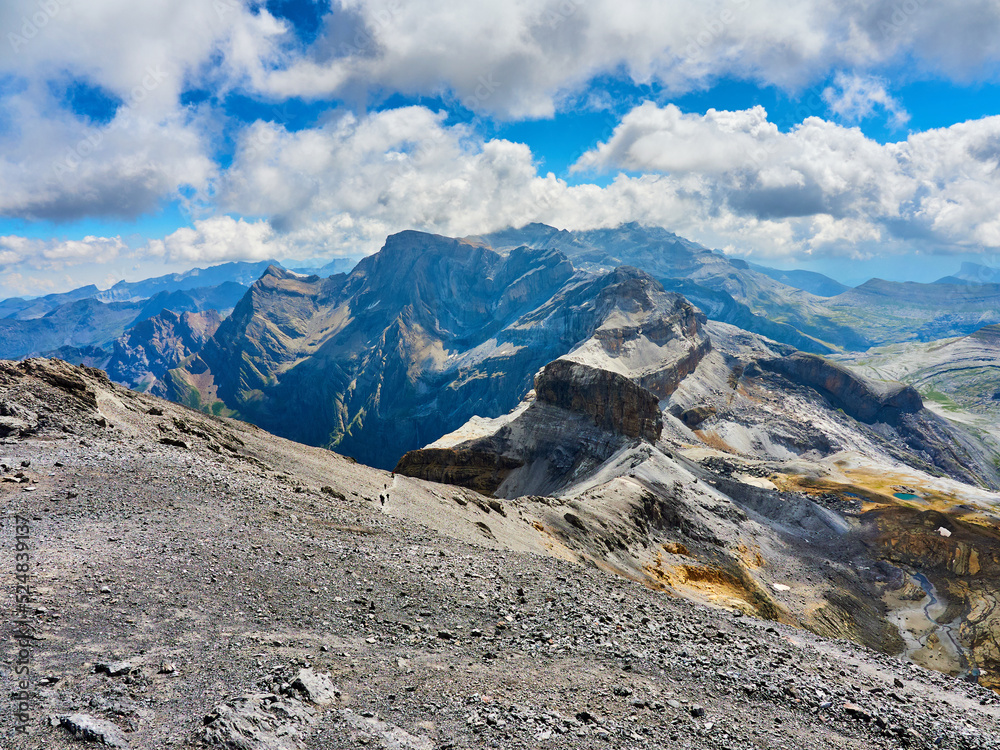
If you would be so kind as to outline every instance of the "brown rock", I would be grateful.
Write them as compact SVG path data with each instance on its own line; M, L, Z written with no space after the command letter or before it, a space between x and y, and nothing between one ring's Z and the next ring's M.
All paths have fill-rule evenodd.
M563 359L559 359L545 366L534 382L537 402L551 404L570 411L588 414L600 428L630 437L641 437L654 443L662 432L662 416L659 409L659 399L650 391L619 374Z

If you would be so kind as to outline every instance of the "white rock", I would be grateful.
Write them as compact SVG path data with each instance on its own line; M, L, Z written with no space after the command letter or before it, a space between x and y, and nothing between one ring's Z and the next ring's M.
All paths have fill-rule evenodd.
M301 669L292 683L293 687L303 693L307 700L318 705L326 705L335 701L338 693L329 676L315 672L311 669Z

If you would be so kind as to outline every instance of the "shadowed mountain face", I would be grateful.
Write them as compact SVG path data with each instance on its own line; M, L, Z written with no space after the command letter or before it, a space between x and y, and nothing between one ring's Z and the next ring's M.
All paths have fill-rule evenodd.
M104 368L112 380L140 391L157 391L158 379L163 377L169 369L176 367L183 359L200 350L211 335L215 333L222 321L221 315L215 310L178 313L168 310L164 310L156 315L138 323L115 342L113 354Z
M372 465L391 467L404 452L431 442L475 415L498 416L511 410L531 387L535 372L601 330L610 321L649 325L651 336L676 324L694 326L698 314L677 295L668 294L649 275L627 267L599 274L578 272L560 251L517 248L502 254L480 244L413 232L390 236L383 251L362 261L350 276L300 277L272 268L257 282L196 358L170 373L166 381L170 397L222 413L231 412L279 434L311 444L329 446Z

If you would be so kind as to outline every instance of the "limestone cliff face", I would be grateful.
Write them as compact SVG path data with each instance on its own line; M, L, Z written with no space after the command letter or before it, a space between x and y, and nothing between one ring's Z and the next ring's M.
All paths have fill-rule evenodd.
M568 355L568 359L581 362L598 361L631 379L661 399L669 397L712 348L711 340L703 330L707 317L680 295L665 292L660 285L643 272L630 267L619 267L608 275L612 282L601 293L598 303L606 320L593 334L591 338Z
M394 471L410 476L459 485L499 497L554 494L575 480L590 475L616 452L642 439L598 426L592 413L585 409L566 409L548 402L536 400L511 420L502 424L491 434L456 444L450 443L447 437L426 448L408 452L400 460ZM616 427L637 427L641 421L628 414ZM618 422L609 411L605 416L611 421Z
M172 397L184 402L236 414L271 431L305 443L330 447L369 464L390 468L404 451L431 442L478 412L498 416L513 407L531 386L532 375L546 362L573 347L572 332L558 326L516 326L521 317L549 301L557 307L572 307L574 300L563 291L597 283L594 278L578 275L563 255L552 251L518 250L502 255L481 245L417 232L404 232L389 238L383 251L360 262L350 275L303 277L272 267L251 289L199 355L171 374ZM586 336L600 321L592 314L576 315Z
M659 438L663 425L657 395L619 374L570 361L561 359L548 364L535 378L536 401L550 404L569 411L587 414L598 427L610 432L654 442Z
M869 379L841 365L814 355L795 353L788 356L773 358L759 358L744 370L747 376L762 376L763 388L774 390L798 389L804 395L819 393L823 402L841 410L864 426L873 427L866 434L878 443L886 454L922 470L945 473L961 481L980 486L995 486L996 471L991 458L972 439L940 417L925 408L918 392L909 385ZM810 439L808 448L829 452L829 445Z
M833 405L857 420L870 424L878 422L897 423L903 414L915 414L923 408L922 398L914 388L900 383L884 383L867 379L843 366L819 356L799 352L786 357L762 360L758 363L762 368L782 375L794 383L812 388L828 399Z
M506 497L553 492L566 483L591 472L618 450L640 440L655 442L663 429L657 396L620 374L561 359L544 367L535 378L535 390L524 405L507 417L496 420L485 434L464 441L447 436L425 448L408 452L400 460L394 471L409 476L467 487L483 493Z
M524 465L521 461L489 450L474 449L429 448L406 453L400 460L395 469L396 473L442 483L470 488L485 495L492 495L512 471Z
M362 262L346 282L333 307L319 311L308 324L323 336L291 366L276 374L257 402L244 401L240 413L304 442L327 446L371 465L391 468L405 451L433 441L478 412L492 417L512 408L531 386L531 377L542 364L572 346L560 329L540 328L523 337L509 336L509 328L526 312L551 299L561 300L560 291L576 273L560 254L545 252L512 253L505 257L484 248L417 233L406 233L389 241L385 251ZM288 425L288 411L298 415L294 425Z
M344 276L321 279L317 277L302 277L272 265L248 291L200 352L191 369L199 373L209 371L213 374L217 398L238 411L243 402L271 384L273 373L295 362L303 346L309 343L309 321L332 299L343 284Z

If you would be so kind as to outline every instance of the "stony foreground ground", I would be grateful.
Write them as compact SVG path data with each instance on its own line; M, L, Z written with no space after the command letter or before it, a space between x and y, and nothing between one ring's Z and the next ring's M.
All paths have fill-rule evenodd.
M295 445L234 422L223 422L98 383L92 392L19 375L0 383L0 400L32 427L0 444L0 497L4 510L0 555L5 567L3 678L6 696L15 692L15 516L29 520L32 643L29 734L15 734L14 700L0 712L1 748L132 747L307 748L1000 748L1000 710L995 693L858 647L722 610L699 607L605 572L546 557L473 545L384 515L378 495L392 478L320 450Z

